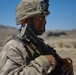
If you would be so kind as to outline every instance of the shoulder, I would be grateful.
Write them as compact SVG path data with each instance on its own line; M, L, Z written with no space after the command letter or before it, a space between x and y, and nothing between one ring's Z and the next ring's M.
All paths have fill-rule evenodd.
M10 48L12 45L13 49L15 47L22 48L23 46L23 44L16 40L10 39L12 40L8 41L4 47L5 48Z
M16 40L11 39L11 40L7 42L7 44L3 47L2 52L6 52L6 53L14 51L17 52L21 52L22 54L25 50L26 52L26 50L23 44Z

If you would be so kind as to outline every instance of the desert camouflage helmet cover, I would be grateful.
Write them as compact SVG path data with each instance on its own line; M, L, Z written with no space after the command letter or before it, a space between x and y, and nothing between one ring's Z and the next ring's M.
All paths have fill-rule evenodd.
M47 15L51 12L48 11L48 5L49 7L48 0L22 0L18 5L16 8L16 24L19 25L17 24L22 24L26 19L31 17L37 14L43 13Z

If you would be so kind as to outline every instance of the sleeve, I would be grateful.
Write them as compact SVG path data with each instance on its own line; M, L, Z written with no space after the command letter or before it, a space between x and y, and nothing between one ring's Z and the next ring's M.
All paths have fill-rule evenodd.
M34 60L31 61L28 65L26 64L27 60L27 59L23 59L22 55L15 49L12 49L8 51L7 54L7 58L6 62L3 67L0 74L3 75L43 75L47 74L48 71L50 67L50 63L46 57L42 55L38 57ZM27 54L26 57L27 58ZM25 61L24 62L24 60L25 60ZM51 71L51 70L50 69L50 71Z

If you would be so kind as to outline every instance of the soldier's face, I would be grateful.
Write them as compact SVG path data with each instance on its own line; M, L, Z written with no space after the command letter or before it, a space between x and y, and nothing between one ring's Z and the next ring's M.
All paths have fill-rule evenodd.
M40 14L38 15L34 15L36 16L32 17L32 20L34 24L35 33L38 35L40 35L45 31L46 19L46 15L42 14L44 15ZM26 20L23 24L26 24L27 22L27 25L30 25L30 18Z
M34 27L36 32L39 32L40 36L45 30L46 21L46 17L47 16L43 15L39 14L41 15L37 15L33 17Z

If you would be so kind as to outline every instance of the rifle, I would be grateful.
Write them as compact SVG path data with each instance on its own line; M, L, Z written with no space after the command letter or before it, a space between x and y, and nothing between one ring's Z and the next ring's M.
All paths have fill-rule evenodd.
M41 40L37 37L37 36L31 29L31 28L26 25L23 27L22 26L21 37L22 38L24 38L25 37L31 40L31 42L35 44L39 49L39 50L43 55L48 54L49 55L53 55L55 57L57 64L56 68L54 69L56 70L51 71L51 74L49 75L53 74L51 75L66 75L62 70L62 66L63 66L65 62L63 60L56 52L56 50L55 50L47 44L46 44ZM75 75L73 73L69 75ZM45 51L42 51L43 50Z

